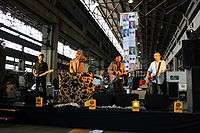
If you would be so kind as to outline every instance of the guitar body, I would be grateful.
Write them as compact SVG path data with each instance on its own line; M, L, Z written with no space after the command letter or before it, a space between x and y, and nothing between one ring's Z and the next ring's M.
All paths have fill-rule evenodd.
M123 78L126 74L127 73L118 72L114 72L114 74L111 74L109 75L110 79L110 83L111 82L116 79L119 78Z
M49 70L41 74L39 74L39 77L46 76L48 74L53 72L55 70L52 69L50 70Z
M160 73L160 74L156 76L157 75L153 76L147 78L148 82L152 82L152 81L156 80L156 83L160 84L164 84L163 83L165 80L165 71L164 73Z
M151 81L156 80L156 76L151 76L153 77L148 77L148 80Z

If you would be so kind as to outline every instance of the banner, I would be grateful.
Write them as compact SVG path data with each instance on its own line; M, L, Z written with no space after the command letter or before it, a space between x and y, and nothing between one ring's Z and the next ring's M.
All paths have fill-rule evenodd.
M137 51L136 46L136 35L135 33L137 29L138 25L138 13L136 12L130 12L126 13L121 13L120 16L120 23L121 29L123 40L123 49L124 54L123 56L126 67L126 70L128 70L133 66L136 64Z

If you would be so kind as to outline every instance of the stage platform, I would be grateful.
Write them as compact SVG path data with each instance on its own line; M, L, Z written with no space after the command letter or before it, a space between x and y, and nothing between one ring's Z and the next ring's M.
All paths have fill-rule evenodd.
M72 128L95 129L109 130L116 131L139 132L183 132L194 132L200 128L200 113L177 113L166 111L150 111L132 112L131 109L125 108L98 108L95 110L91 110L69 106L61 107L46 107L42 108L28 107L17 107L11 106L7 107L5 106L0 107L0 118L1 123L27 124L32 125L54 126L59 127Z

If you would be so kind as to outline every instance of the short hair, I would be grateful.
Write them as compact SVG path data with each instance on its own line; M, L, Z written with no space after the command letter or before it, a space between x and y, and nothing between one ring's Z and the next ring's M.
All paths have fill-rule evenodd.
M160 52L156 52L153 54L159 54L161 56Z
M83 51L79 49L80 50L76 50L78 51L76 52L83 53Z
M116 55L118 56L115 56L115 60L117 57L120 57L122 61L123 59L124 58L120 55Z
M44 59L44 54L40 53L42 54L37 55L43 57Z

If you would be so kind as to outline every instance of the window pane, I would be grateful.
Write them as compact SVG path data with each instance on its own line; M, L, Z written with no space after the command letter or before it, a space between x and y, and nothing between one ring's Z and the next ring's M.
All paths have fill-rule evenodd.
M28 72L32 72L32 69L30 68L25 68L25 71Z
M64 54L64 47L63 43L59 42L58 43L58 47L57 52L62 55Z
M6 56L6 60L10 61L14 61L14 58L9 56Z
M15 70L18 71L19 69L18 68L20 67L16 66L15 65Z
M40 52L27 47L24 47L24 52L28 54L30 54L36 56L40 54Z
M42 33L38 30L28 25L25 25L25 23L17 19L12 17L10 13L8 11L5 15L0 9L0 22L9 27L29 36L37 40L42 41ZM10 32L9 30L8 32Z
M32 65L32 62L28 61L25 61L25 64L30 65Z
M64 46L64 55L69 58L75 58L76 51L72 49L68 46Z
M17 44L6 40L4 40L5 44L6 47L20 51L22 51L22 45Z
M15 66L14 65L6 64L5 67L5 69L9 69L14 70Z
M19 59L17 58L15 58L15 62L19 62Z

